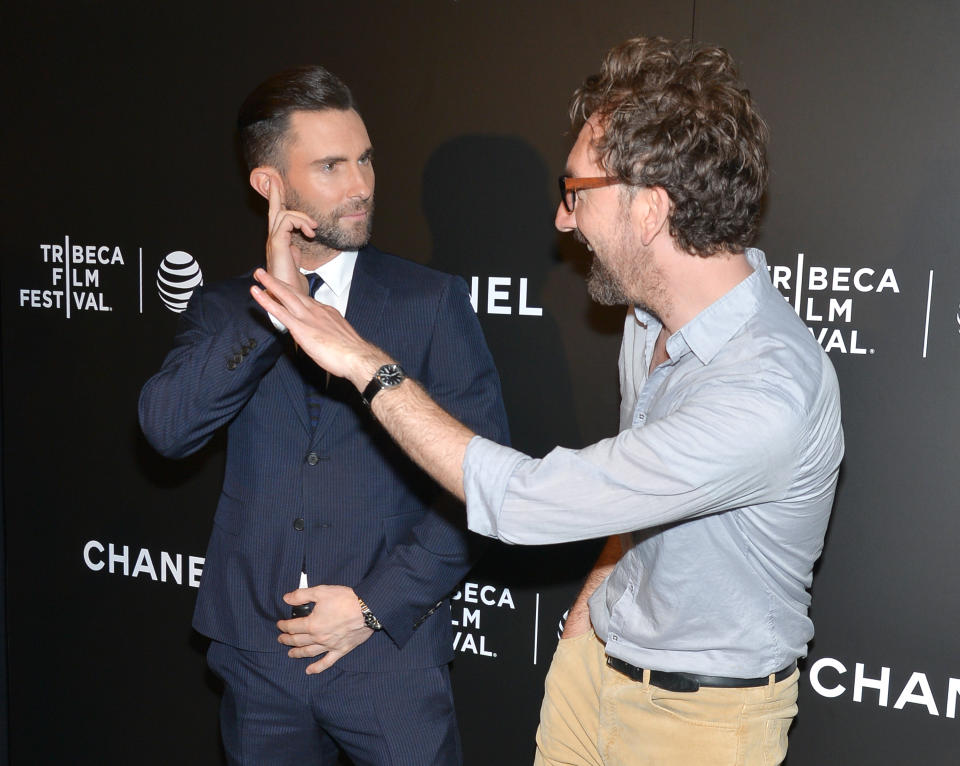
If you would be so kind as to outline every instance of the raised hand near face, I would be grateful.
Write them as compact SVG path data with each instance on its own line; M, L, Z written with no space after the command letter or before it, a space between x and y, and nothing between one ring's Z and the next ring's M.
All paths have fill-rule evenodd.
M282 201L281 187L282 181L277 173L264 171L266 177L263 181L268 193L268 235L266 243L266 268L269 273L301 294L307 294L307 279L299 270L302 257L300 250L292 242L292 232L297 229L306 237L314 237L317 222L304 213L286 208Z

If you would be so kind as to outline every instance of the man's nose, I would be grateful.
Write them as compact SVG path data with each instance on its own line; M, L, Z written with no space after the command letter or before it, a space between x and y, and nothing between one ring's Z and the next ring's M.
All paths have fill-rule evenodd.
M374 184L374 174L371 166L367 166L355 165L348 186L348 196L354 198L367 199L372 195Z
M555 218L555 227L562 232L569 232L577 229L575 214L568 211L562 201L558 205L558 207Z

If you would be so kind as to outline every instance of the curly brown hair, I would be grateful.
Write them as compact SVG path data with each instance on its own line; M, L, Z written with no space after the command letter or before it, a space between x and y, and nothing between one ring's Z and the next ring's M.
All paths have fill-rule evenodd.
M604 170L630 186L663 187L672 201L668 230L680 249L704 257L723 251L741 253L756 234L768 177L766 150L768 130L740 79L735 62L725 49L689 41L637 37L616 46L606 55L600 73L588 77L574 93L569 114L577 132L594 115L603 131L594 144Z

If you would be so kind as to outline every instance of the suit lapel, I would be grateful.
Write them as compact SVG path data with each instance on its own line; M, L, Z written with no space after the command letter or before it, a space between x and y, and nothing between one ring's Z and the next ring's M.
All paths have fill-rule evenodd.
M352 281L346 319L364 339L374 335L382 319L390 289L379 281L379 277L370 261L374 256L365 249L360 252L357 260Z
M297 350L288 334L285 339L286 345L285 350L275 365L275 369L280 377L284 390L291 401L291 407L304 428L309 434L311 427L307 404L304 380L298 368L298 364L304 362L313 363L309 358L300 361L297 356L305 356L302 351Z
M375 266L369 262L374 257L366 247L358 255L351 283L346 318L362 338L374 337L383 317L390 289L379 281ZM338 402L332 398L325 403L321 410L316 430L313 435L314 442L328 429L337 414L343 411L343 407L333 406ZM343 381L332 380L329 388L340 387ZM355 392L351 391L349 395L353 396Z
M297 351L293 340L288 334L284 334L279 340L283 345L283 351L271 371L270 375L279 378L280 384L290 401L291 408L305 430L309 433L310 429L310 420L305 396L303 379L298 368L298 357L302 352ZM241 299L241 309L258 312L248 292L244 291ZM251 272L246 273L250 285L256 284ZM269 321L264 315L261 320L269 325Z

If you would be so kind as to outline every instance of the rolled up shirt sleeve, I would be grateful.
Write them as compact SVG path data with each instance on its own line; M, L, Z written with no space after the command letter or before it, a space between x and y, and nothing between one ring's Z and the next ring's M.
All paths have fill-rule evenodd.
M514 544L543 544L574 541L639 530L736 507L778 500L786 493L796 464L795 445L802 429L798 415L773 387L748 383L738 386L728 380L654 423L631 429L580 450L558 447L539 460L483 439L473 438L464 458L464 479L469 529Z
M476 435L468 445L463 464L468 526L470 530L488 537L498 537L498 519L510 478L521 463L533 459L523 453Z

